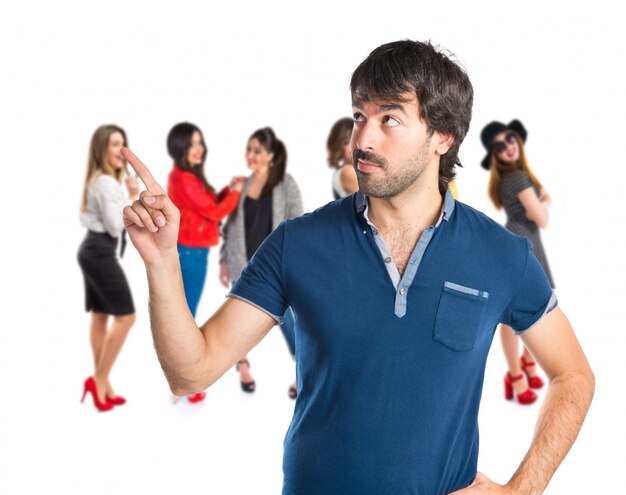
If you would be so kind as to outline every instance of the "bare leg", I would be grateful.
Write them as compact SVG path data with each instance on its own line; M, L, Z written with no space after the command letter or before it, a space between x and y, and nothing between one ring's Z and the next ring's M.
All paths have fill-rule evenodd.
M135 314L120 316L115 316L110 329L105 336L94 376L95 381L100 395L99 400L104 401L106 392L114 394L108 382L109 374L125 340L131 327L135 320Z
M501 340L503 349L507 363L509 373L511 377L519 376L522 372L520 364L519 353L519 338L509 326L501 325L500 332ZM516 394L520 394L527 390L528 386L525 379L521 379L512 383Z
M528 350L524 345L523 348L523 356L525 360L527 363L532 362L534 362L534 359ZM530 377L533 377L537 375L536 366L537 365L529 365L531 366L526 366L526 371Z
M94 361L94 370L97 368L103 343L106 336L107 326L109 315L101 313L92 312L90 331L90 341L93 353Z

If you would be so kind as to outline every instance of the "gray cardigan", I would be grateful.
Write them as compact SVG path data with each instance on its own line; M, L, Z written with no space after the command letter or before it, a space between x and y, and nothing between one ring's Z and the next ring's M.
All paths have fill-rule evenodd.
M220 261L226 261L231 281L237 280L248 261L246 251L244 217L243 211L245 199L252 179L248 178L241 192L241 196L237 207L230 215L222 229L222 245L220 251ZM284 178L272 191L272 229L274 229L284 220L302 215L303 207L299 189L294 179L286 172Z

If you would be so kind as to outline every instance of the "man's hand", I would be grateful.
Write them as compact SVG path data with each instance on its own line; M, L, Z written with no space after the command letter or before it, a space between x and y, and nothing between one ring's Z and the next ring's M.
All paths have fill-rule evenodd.
M483 474L478 472L472 484L465 488L454 492L449 495L500 495L509 493L505 487L492 481Z
M145 185L147 190L142 192L137 200L123 210L124 225L133 244L146 264L150 264L163 258L168 255L177 257L177 242L180 217L179 211L167 195L165 191L156 181L146 166L128 148L122 148L121 152L123 156L130 164Z

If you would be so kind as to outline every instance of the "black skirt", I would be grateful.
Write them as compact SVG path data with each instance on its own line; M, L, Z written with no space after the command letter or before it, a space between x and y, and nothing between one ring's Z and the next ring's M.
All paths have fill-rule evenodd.
M80 247L78 253L78 261L83 274L85 286L85 310L119 316L133 314L135 310L129 285L116 256L117 239L106 233L98 233L89 230Z

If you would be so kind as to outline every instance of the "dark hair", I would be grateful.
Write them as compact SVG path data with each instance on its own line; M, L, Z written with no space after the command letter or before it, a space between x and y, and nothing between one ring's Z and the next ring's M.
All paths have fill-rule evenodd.
M429 42L423 42L408 40L402 40L382 45L371 52L353 73L350 84L353 101L398 101L403 93L414 92L417 97L419 108L419 115L425 122L431 135L435 131L451 135L454 139L450 149L440 159L439 190L443 196L456 173L454 169L455 165L462 166L458 156L459 148L469 128L471 118L473 99L473 87L464 69L452 59L452 55L443 52Z
M330 167L339 168L341 160L343 156L343 147L347 139L350 140L354 121L352 118L345 117L336 121L332 127L327 140L328 162Z
M184 122L175 125L170 131L167 138L167 147L169 155L173 159L176 166L183 170L191 173L199 178L206 190L215 193L215 189L210 185L205 176L204 171L204 164L207 153L207 149L202 132L197 126L188 122ZM199 132L204 150L201 163L196 166L192 167L187 160L188 151L191 147L192 137L194 132Z
M250 137L248 141L253 139L257 139L263 148L273 155L272 163L270 167L268 178L260 195L265 196L271 192L275 186L279 184L284 178L286 168L287 156L287 152L283 142L277 138L271 126L256 130Z

